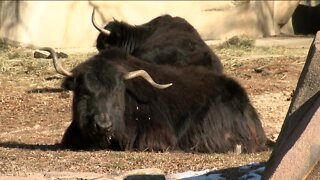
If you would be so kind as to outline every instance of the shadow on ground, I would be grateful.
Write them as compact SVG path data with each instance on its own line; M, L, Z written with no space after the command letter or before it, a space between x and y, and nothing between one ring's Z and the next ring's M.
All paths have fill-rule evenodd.
M8 142L0 142L0 147L3 148L21 149L28 150L33 150L50 151L63 150L63 148L59 145L61 144L27 144L18 142L10 141Z
M34 88L36 89L32 89L25 92L29 93L33 93L37 94L46 93L54 93L67 92L67 90L60 88Z

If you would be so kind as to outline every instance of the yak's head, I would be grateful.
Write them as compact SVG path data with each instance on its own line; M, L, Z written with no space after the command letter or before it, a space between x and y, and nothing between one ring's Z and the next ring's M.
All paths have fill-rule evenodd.
M126 30L126 26L127 24L122 23L118 21L114 20L115 21L110 22L102 29L103 28L98 29L100 27L94 26L100 31L96 41L96 47L98 51L101 51L110 47L115 47L124 48L128 53L132 53L134 49L133 50L134 47L129 45L128 47L126 46L130 43L127 40L129 35Z
M134 26L127 23L118 21L114 19L114 20L108 23L107 24L104 28L99 27L95 21L95 9L93 9L92 18L91 20L93 25L100 33L97 38L96 43L96 47L98 51L101 51L110 47L116 47L120 48L124 50L128 53L133 53L136 48L138 48L139 44L140 44L147 40L148 38L152 33L154 29L146 26Z
M95 67L90 67L73 72L72 76L65 78L62 84L63 88L73 91L73 99L72 110L74 123L79 127L83 136L91 140L102 142L107 142L112 138L114 129L122 125L120 123L123 118L124 106L124 86L123 81L120 81L120 77L118 78L116 73L114 76L108 77L103 73L98 73L99 69L96 70L90 69ZM106 71L110 71L110 75L112 75L112 71L106 69Z
M99 146L108 144L114 135L114 132L122 131L124 126L123 122L125 107L125 100L124 96L125 92L128 88L126 84L133 84L126 81L131 82L133 78L142 77L153 86L160 89L169 87L171 84L162 85L155 83L145 70L140 70L127 72L117 64L110 60L115 52L111 51L105 54L100 54L90 59L79 65L71 72L64 69L57 60L57 56L53 49L49 48L40 49L50 52L53 58L54 65L58 73L66 76L62 84L63 88L73 91L73 116L72 125L77 127L80 131L80 135L77 137L82 137L93 144L98 143ZM130 87L131 90L136 88Z

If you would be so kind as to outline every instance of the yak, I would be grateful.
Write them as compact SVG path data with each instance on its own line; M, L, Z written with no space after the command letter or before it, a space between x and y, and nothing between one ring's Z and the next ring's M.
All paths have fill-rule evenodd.
M72 112L72 119L71 123L64 133L61 143L62 147L70 149L100 149L138 151L154 151L158 152L169 151L177 151L211 153L215 152L222 153L231 151L240 146L243 152L250 153L265 150L266 146L266 136L260 120L255 109L251 104L248 95L244 89L238 82L231 78L204 68L191 66L179 67L166 64L156 64L147 62L131 55L118 48L108 48L78 65L70 72L61 67L57 68L58 72L66 76L61 84L63 88L73 91ZM43 48L51 53L56 66L62 66L57 63L57 57L51 48Z
M96 48L100 51L109 47L119 47L128 53L145 61L160 64L173 64L179 66L189 66L187 65L203 66L218 73L222 73L223 67L218 57L202 39L196 29L184 19L180 17L173 17L169 15L164 15L157 17L146 23L141 25L131 25L125 22L121 22L116 20L110 22L103 28L99 27L95 21L94 15L96 10L94 8L92 15L92 23L96 29L100 32L96 41Z

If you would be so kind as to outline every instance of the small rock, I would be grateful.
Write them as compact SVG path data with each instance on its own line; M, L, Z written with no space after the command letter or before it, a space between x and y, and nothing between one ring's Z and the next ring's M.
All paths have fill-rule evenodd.
M259 68L254 68L254 70L256 73L260 73L263 72L264 68L263 70L263 67L257 67Z
M60 58L68 58L68 55L65 53L61 52L57 52L57 57ZM52 58L51 53L48 57L45 58L50 59Z
M43 58L47 58L47 55L43 53L36 51L34 53L34 58L38 58L36 59Z
M35 51L34 54L34 58L40 59L39 58L47 59L51 59L52 58L51 54L49 55L47 55L38 51ZM62 52L58 52L56 53L58 58L68 58L68 55L66 53Z
M41 127L39 126L41 125L37 124L36 125L35 124L33 128L37 129Z

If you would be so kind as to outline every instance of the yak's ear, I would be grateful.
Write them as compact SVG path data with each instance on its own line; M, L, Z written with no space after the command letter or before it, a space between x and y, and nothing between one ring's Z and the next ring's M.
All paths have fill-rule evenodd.
M73 77L66 77L62 83L61 87L65 89L73 91L75 88L75 78Z
M132 96L139 101L143 103L146 103L152 101L152 99L154 99L156 95L156 91L155 90L151 85L141 78L133 78L135 79L125 80L126 90L128 94Z

